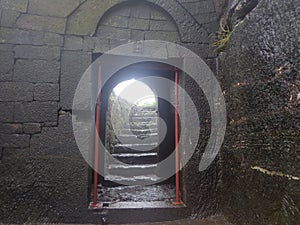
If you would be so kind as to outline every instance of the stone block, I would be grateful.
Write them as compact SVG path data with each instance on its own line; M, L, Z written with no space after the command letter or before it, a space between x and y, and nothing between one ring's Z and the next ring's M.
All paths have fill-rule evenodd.
M33 84L25 82L1 82L0 85L0 101L4 102L9 101L32 101L33 99Z
M160 31L146 31L145 35L145 39L148 40L160 40L172 42L178 42L180 39L178 32L174 32Z
M130 10L131 12L130 7L120 7L120 8L116 10L116 14L120 16L126 17L130 17Z
M169 21L162 21L154 20L150 20L150 30L159 31L177 31L177 27L176 26L173 22Z
M0 134L0 146L4 147L19 148L24 148L29 147L30 135L22 134Z
M32 14L59 17L67 17L79 4L83 2L83 0L51 0L51 2L48 1L50 0L29 0L29 3L28 12Z
M87 1L79 7L78 8L75 12L70 15L68 19L67 32L68 34L87 35L93 35L100 19L104 14L109 9L120 2L125 1L123 0L104 1L100 0L89 0L91 1Z
M0 102L0 121L3 122L13 122L14 107L14 103L9 102L3 103L5 102Z
M34 100L41 101L58 101L59 99L59 86L58 84L46 83L36 83L34 87Z
M52 17L33 15L27 14L22 14L18 19L16 23L17 27L25 29L36 30L41 31L45 31L64 34L65 30L66 22L66 19L62 18Z
M132 30L131 33L131 40L137 40L137 41L141 40L145 40L145 31L137 30Z
M128 43L128 40L110 40L110 49L112 49L118 46Z
M72 116L68 114L63 115L59 116L59 127L43 127L41 134L33 135L31 141L31 149L34 156L72 156L81 157L80 153L77 146L73 133L72 122Z
M20 12L12 10L3 10L2 13L1 22L1 26L8 27L13 27L15 25L16 21L16 20L20 14Z
M149 28L149 19L132 18L131 18L129 20L128 27L132 29L148 30Z
M12 73L8 73L6 74L0 74L0 82L5 82L12 81L13 78Z
M60 56L60 48L58 47L37 46L20 45L19 45L14 48L15 52L15 58L28 59L36 59L55 60L59 60Z
M71 109L72 107L73 99L75 91L77 87L78 83L86 69L88 68L91 62L91 55L87 53L71 51L63 51L62 54L62 66L61 71L60 102L63 109Z
M9 44L4 44L0 43L0 51L4 51L8 52L9 51L13 51L13 45Z
M57 83L59 79L60 64L56 61L33 60L32 60L17 60L14 71L14 80L16 81L37 82L44 82Z
M25 103L17 103L16 102L14 115L15 121L20 122L55 122L57 121L58 109L58 104L55 102L41 102L33 101L35 102Z
M129 40L130 38L130 29L120 28L111 27L105 26L100 26L97 31L97 37L105 39L124 39Z
M23 44L42 45L43 43L43 32L37 31L31 31L16 29L7 28L1 27L0 30L0 42L4 43L15 44Z
M93 37L85 36L83 40L83 50L86 51L90 51L94 50L95 46L95 39Z
M65 38L64 45L64 49L69 50L82 50L83 48L83 39L81 37L75 36L66 36Z
M195 14L195 18L199 24L203 24L212 23L216 21L217 21L217 16L215 12L211 12L213 13L203 13L196 15Z
M0 51L0 74L3 75L12 72L14 61L14 56L12 51Z
M0 133L13 134L18 134L23 132L22 126L21 124L11 123L0 123Z
M199 14L206 13L215 12L215 9L214 2L210 0L205 0L207 1L188 2L184 3L183 5L186 10L193 15L197 15Z
M41 132L41 124L39 123L24 123L23 126L23 132L27 134L36 134Z
M128 27L128 17L120 16L108 16L102 19L104 20L101 21L101 25L109 26L114 27L119 27L124 28ZM119 15L118 13L117 15Z
M150 6L146 5L142 3L138 2L139 3L135 4L131 11L131 17L147 19L150 19Z
M168 20L168 18L163 11L155 9L151 9L150 14L150 19L153 20Z
M45 32L43 40L43 42L45 45L54 46L63 46L63 36L58 34Z
M94 40L95 44L94 42L94 52L103 53L109 50L110 48L109 40L108 39L96 38Z
M0 4L1 8L6 9L8 9L22 12L26 12L28 3L28 0L1 0Z

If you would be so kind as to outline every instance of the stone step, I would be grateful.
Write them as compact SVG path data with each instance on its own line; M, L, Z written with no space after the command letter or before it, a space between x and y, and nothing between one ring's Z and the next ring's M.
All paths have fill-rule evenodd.
M136 165L132 165L114 164L110 164L112 165L108 165L107 172L110 175L114 175L126 177L131 177L145 175L154 174L157 168L157 164L150 164Z
M146 118L146 116L142 116L138 117L139 116L134 116L130 118L130 121L135 123L142 122L155 123L157 122L157 118L156 116L152 117L147 116Z
M114 146L113 147L113 152L111 152L115 154L120 153L144 153L157 152L158 148L157 150L158 144L156 143L150 143L146 144L118 144Z
M134 123L126 124L124 128L125 129L156 129L158 128L158 124L156 123L140 122L136 123Z
M121 131L121 135L128 135L133 134L137 135L150 134L158 133L158 129L156 128L154 129L124 129Z
M188 208L184 205L176 205L171 202L175 199L172 199L168 201L157 201L133 202L135 201L127 202L128 201L122 202L101 202L96 208L92 208L94 214L98 216L107 220L109 224L132 224L149 223L165 221L170 221L177 220L189 217L191 213ZM174 222L174 224L179 224L178 222ZM203 224L207 224L205 221ZM157 224L163 224L162 222Z
M118 135L118 139L120 143L125 144L149 144L158 142L158 135L154 133L155 134L141 135L138 136L134 135Z
M143 112L139 112L131 114L129 115L132 117L157 117L157 115L156 111L141 111Z
M104 181L103 185L107 187L115 187L125 185L123 184L130 185L142 185L149 184L154 182L158 182L161 178L154 174L146 174L148 175L143 175L127 177L123 176L115 175L107 175L104 177Z
M131 153L127 154L112 154L113 157L118 160L124 163L133 165L142 164L153 164L157 163L157 153Z

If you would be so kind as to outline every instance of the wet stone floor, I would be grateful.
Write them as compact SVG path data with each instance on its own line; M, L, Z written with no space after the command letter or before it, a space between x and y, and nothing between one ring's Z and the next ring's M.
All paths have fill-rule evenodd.
M175 188L173 184L160 184L162 185L140 186L130 186L108 187L98 187L98 198L100 202L140 202L163 201L169 201L175 199Z
M144 223L126 224L122 224L125 225L234 225L230 223L223 217L221 216L216 216L214 217L213 217L205 219L187 219L171 221L158 222Z

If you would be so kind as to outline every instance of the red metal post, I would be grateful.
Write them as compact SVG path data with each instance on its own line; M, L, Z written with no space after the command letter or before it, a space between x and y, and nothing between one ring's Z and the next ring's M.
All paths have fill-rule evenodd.
M99 66L98 77L97 97L96 112L95 139L95 146L94 165L94 181L93 200L92 207L97 207L97 195L98 179L99 159L99 150L100 130L100 104L101 82L101 66Z
M179 110L178 95L178 89L179 77L178 70L176 70L175 73L175 168L176 172L175 176L176 180L176 199L174 203L174 204L178 205L182 205L183 203L181 202L180 195L180 177L179 170L180 172L179 151L179 145L178 147L179 141L179 121L178 114Z

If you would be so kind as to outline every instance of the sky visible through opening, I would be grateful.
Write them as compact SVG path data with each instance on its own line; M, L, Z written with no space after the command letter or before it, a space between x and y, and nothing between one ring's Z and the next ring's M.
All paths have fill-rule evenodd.
M132 103L137 104L152 104L156 103L156 99L154 94L152 90L147 85L142 82L135 79L130 79L132 80L127 80L118 84L113 90L116 95Z

